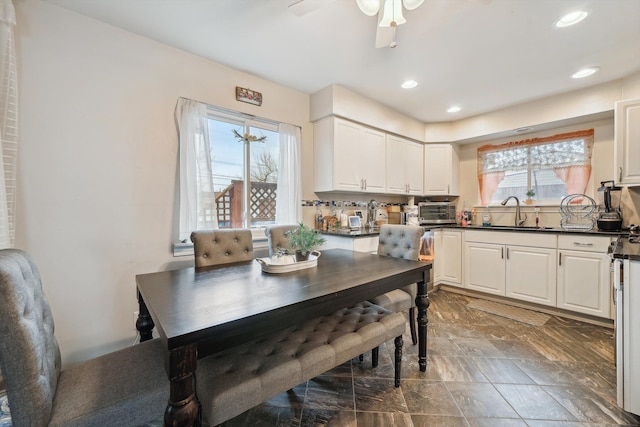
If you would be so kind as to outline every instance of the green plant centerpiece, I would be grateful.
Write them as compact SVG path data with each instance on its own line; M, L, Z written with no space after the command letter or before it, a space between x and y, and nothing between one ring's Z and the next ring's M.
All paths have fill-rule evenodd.
M301 222L297 228L286 232L289 241L289 245L291 249L295 250L296 257L296 261L303 261L308 260L310 253L323 245L326 241L317 230L308 228Z
M525 200L525 204L532 204L533 202L533 200L532 200L535 195L535 193L533 189L529 189L526 193L527 199Z

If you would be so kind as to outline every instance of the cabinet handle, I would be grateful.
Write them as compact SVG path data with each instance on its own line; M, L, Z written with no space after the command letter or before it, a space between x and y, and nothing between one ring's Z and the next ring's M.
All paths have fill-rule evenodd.
M504 248L505 247L501 248L501 258L504 259Z
M366 191L367 187L367 180L365 177L364 182L364 188Z
M508 261L509 257L509 248L507 248L506 251L506 258Z
M579 246L586 246L588 247L593 246L593 243L576 242L573 242L574 245Z
M562 264L562 254L560 251L559 256L559 266L563 265Z
M617 181L622 182L623 169L620 165L619 170L619 180Z

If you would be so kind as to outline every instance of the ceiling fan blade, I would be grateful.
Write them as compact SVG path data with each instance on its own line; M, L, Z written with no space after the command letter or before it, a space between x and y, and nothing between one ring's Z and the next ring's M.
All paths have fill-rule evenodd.
M298 0L288 6L290 12L297 16L302 16L307 14L336 0Z

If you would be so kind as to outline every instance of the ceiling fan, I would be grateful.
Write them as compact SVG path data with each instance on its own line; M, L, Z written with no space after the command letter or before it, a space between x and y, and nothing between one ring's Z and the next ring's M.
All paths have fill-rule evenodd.
M407 22L403 15L403 8L407 10L414 10L423 4L425 0L356 0L358 7L365 15L370 16L378 15L378 24L377 26L375 47L378 48L386 47L395 48L397 45L395 38L397 26ZM298 0L289 5L289 10L296 15L301 16L336 0ZM466 0L487 5L492 0Z

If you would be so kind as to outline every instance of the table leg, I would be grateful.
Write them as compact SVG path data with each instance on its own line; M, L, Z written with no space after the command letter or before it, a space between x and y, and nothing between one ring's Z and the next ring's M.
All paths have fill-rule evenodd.
M428 323L427 312L430 302L427 292L427 288L429 269L425 273L423 280L417 283L417 291L416 304L418 311L417 321L418 323L418 339L419 361L419 370L425 373L427 365L427 325Z
M199 402L195 393L194 380L194 375L197 364L197 344L189 344L169 351L168 355L169 359L168 364L170 384L170 394L169 401L164 416L164 425L167 427L200 427L201 423L201 407Z
M143 342L152 339L152 332L155 325L152 319L144 301L139 291L137 295L139 306L138 318L136 321L136 328L139 332L140 336L140 342Z

